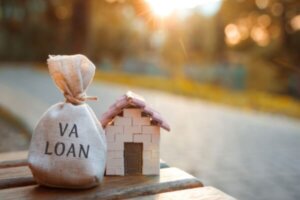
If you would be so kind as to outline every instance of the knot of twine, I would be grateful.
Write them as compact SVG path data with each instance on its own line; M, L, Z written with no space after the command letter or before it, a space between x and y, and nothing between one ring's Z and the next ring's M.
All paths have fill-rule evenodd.
M86 96L86 94L84 93L79 94L75 96L72 95L67 93L64 93L64 98L65 96L66 102L67 102L77 105L82 104L87 100L97 100L98 98L94 96Z

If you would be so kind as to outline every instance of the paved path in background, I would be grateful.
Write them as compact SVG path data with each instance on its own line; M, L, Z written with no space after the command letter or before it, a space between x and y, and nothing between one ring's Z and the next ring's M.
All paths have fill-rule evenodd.
M249 113L201 101L143 89L130 89L144 96L151 105L161 112L164 117L168 119L172 129L171 133L162 132L161 157L171 165L181 168L195 175L207 185L212 185L239 199L253 200L257 199L264 200L293 200L300 199L300 160L299 156L300 150L300 122L287 118L257 113ZM25 120L29 127L33 128L37 120L50 105L63 100L63 97L55 87L47 73L42 72L31 69L11 68L0 68L0 104L4 105L21 118ZM117 97L126 92L129 88L94 81L88 92L89 95L95 95L99 97L99 102L88 102L99 117Z
M19 128L14 126L14 124L4 118L1 118L1 114L0 117L0 139L1 137L0 144L0 152L5 152L14 151L18 150L19 151L28 149L29 142L29 138L27 134Z

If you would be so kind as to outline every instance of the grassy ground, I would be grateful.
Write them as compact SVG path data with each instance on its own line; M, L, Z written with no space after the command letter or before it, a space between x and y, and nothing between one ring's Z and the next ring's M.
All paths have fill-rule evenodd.
M275 95L263 92L256 91L234 92L217 86L205 84L201 84L188 80L171 80L166 78L140 75L136 75L120 73L102 72L97 72L95 76L95 80L110 82L128 85L160 90L173 93L207 100L241 108L247 110L256 110L270 113L286 115L291 117L300 118L300 101L288 96Z

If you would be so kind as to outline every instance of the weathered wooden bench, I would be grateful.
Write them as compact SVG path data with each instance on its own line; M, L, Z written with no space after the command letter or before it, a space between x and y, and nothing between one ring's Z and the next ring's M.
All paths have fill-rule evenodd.
M148 200L153 199L188 199L217 200L230 200L235 199L228 195L212 187L204 187L200 181L191 175L177 168L169 167L163 162L161 164L160 176L105 176L103 183L99 186L91 189L77 190L49 188L37 185L27 165L27 151L20 152L4 153L0 154L0 200L11 199L36 199L40 200L53 199L129 199L127 198Z

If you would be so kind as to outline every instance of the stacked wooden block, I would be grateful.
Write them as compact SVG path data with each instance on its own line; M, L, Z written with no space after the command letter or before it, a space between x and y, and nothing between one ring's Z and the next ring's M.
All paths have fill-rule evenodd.
M123 111L123 116L116 116L111 124L107 125L105 129L107 141L108 149L107 160L106 175L124 175L124 142L143 143L143 162L142 173L145 175L154 175L159 174L159 153L160 131L160 127L156 125L151 125L151 120L149 116L142 116L142 109L134 108L124 108Z

